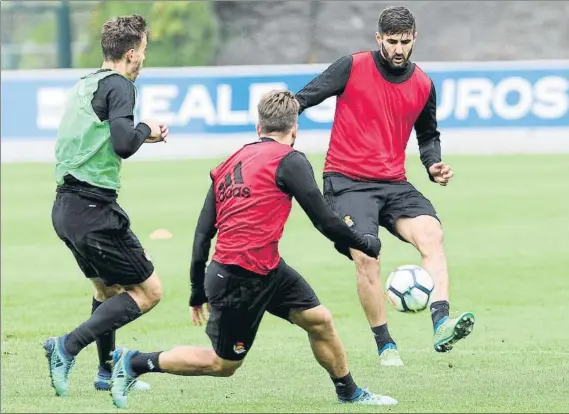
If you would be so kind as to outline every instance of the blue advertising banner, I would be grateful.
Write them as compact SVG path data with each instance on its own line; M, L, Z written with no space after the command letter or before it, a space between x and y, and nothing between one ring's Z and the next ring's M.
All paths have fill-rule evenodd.
M136 116L140 119L152 119L169 124L171 135L192 136L211 134L221 135L253 131L256 118L256 107L259 97L269 89L286 88L296 92L322 71L327 65L295 65L283 66L192 68L145 69L136 83L139 92ZM569 61L536 62L419 64L434 81L437 91L439 128L569 127ZM1 139L53 139L62 113L67 91L78 79L90 70L2 71L1 124ZM324 131L330 129L334 114L335 97L330 99L304 112L299 121L301 130Z

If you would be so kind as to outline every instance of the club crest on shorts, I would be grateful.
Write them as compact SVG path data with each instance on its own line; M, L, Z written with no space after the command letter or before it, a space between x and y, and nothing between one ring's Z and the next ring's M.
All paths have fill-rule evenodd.
M242 354L246 352L248 352L247 351L243 342L239 341L234 345L233 349L236 354Z
M347 215L343 218L344 222L349 226L347 227L353 227L355 224L352 219L351 216Z

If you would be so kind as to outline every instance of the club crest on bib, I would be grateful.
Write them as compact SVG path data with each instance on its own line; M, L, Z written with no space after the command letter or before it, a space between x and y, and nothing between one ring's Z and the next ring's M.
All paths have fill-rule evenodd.
M343 220L350 228L354 226L355 224L352 219L351 216L347 215L346 215Z
M234 345L233 349L236 354L242 354L246 352L248 352L247 351L243 342L239 341Z

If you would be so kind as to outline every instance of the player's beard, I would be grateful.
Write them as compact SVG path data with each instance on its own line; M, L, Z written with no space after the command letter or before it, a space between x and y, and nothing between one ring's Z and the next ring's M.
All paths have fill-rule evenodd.
M401 65L396 65L393 63L393 59L396 55L395 54L391 57L388 57L389 55L383 44L381 46L382 50L382 54L385 59L388 63L391 68L394 69L401 69L406 67L411 56L412 54L413 48L412 46L407 55L406 57L403 53L403 55L398 55L396 56L401 56L403 57L403 61Z
M142 66L142 62L139 62L134 68L132 73L133 81L136 80L136 79L140 73Z

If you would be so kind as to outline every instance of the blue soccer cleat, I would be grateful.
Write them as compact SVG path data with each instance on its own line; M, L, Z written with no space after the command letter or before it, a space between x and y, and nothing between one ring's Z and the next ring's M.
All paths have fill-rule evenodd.
M397 348L395 344L390 343L386 345L380 350L378 352L380 359L380 364L383 366L404 366L403 362Z
M67 396L69 388L69 375L72 368L75 363L75 358L71 356L65 351L64 344L64 336L60 337L53 337L44 342L43 347L45 351L45 355L48 361L49 373L51 380L51 384L55 391L57 396Z
M448 352L452 350L454 345L459 341L467 337L472 332L475 322L475 318L473 314L469 312L461 313L457 318L444 317L435 327L434 338L434 348L436 352Z
M127 408L128 394L134 388L137 383L137 379L131 368L130 362L133 356L137 354L139 351L122 348L117 348L112 355L112 360L113 370L111 376L111 394L114 405L118 408Z
M99 366L99 370L94 379L94 386L97 391L111 391L111 373L105 369ZM150 384L139 380L138 379L133 387L134 390L141 391L146 391L151 388Z
M378 406L381 405L385 406L396 405L398 401L388 396L384 396L373 393L366 389L358 388L355 393L353 399L346 399L338 398L338 402L341 404L349 404L370 405L374 405Z

